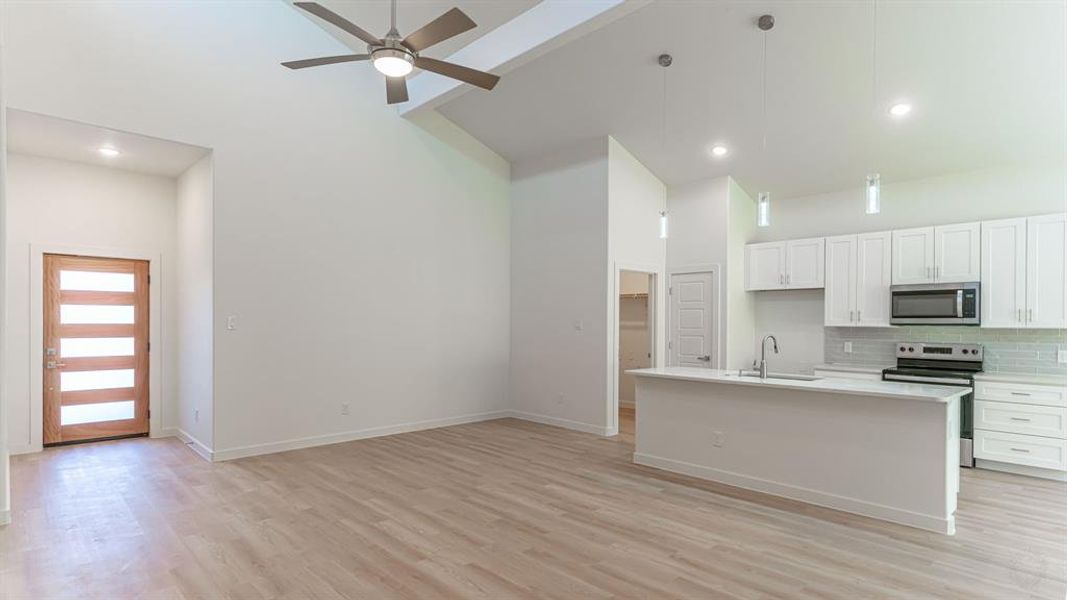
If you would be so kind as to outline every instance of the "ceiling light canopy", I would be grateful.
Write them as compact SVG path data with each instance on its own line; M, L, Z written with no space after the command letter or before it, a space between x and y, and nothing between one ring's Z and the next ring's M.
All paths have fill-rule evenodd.
M899 102L892 105L889 109L889 114L894 117L903 117L909 114L912 110L912 104L905 102Z
M718 157L724 157L729 153L729 149L724 145L720 144L716 144L711 147L710 151L713 156Z
M120 155L120 151L110 146L103 146L98 148L98 152L105 157L112 158Z

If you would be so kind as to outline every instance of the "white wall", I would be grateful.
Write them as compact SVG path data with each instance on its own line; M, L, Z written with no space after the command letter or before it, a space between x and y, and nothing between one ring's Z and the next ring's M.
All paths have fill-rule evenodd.
M511 329L511 399L515 410L527 417L592 432L604 432L607 425L606 409L609 338L608 229L608 154L606 137L541 157L513 164L511 234L512 312Z
M881 182L881 213L874 215L865 215L864 192L862 185L852 189L801 197L772 198L771 225L757 230L755 241L768 241L881 231L939 224L949 224L1060 212L1067 210L1067 166L1060 164L1047 164L996 168L900 182Z
M719 268L719 293L720 331L716 332L722 352L720 363L725 368L737 368L750 366L753 351L751 342L755 325L753 299L744 290L744 246L754 234L755 210L752 200L730 177L719 177L671 187L668 191L668 207L670 214L670 231L667 253L668 270L674 270L715 265Z
M4 83L6 55L6 37L5 28L0 25L0 525L5 525L10 522L9 456L7 434L10 419L7 415L8 394L7 390L8 370L6 351L2 335L9 327L6 296L7 288L7 272L2 266L6 264L7 256L7 226L7 159L6 118L7 114L6 89ZM6 3L0 3L0 24L6 19Z
M153 306L151 310L161 317L160 348L162 395L157 406L162 408L162 429L177 425L175 366L174 314L175 296L174 277L175 238L174 234L176 182L169 178L28 155L8 154L7 228L8 326L4 338L9 371L8 382L9 449L16 453L41 449L40 397L31 379L31 364L39 359L42 349L35 346L31 335L33 324L41 321L40 307L31 306L31 245L98 250L100 256L122 256L107 251L133 252L146 256L161 256L162 280L152 284L160 286L162 306Z
M213 384L213 186L212 158L209 154L192 166L178 178L176 205L177 297L177 317L176 344L178 368L177 375L177 423L183 434L195 442L201 451L213 448L213 419L214 407Z
M7 55L5 75L9 106L214 149L214 448L219 459L493 415L506 408L509 323L508 163L433 112L414 124L385 105L383 79L366 65L340 65L296 72L280 67L282 60L350 52L294 8L282 2L111 3L19 3L6 8ZM228 315L237 317L236 331L223 330Z

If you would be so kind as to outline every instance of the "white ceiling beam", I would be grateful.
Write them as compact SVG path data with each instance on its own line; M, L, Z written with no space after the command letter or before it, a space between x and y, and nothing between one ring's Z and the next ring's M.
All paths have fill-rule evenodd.
M558 47L599 28L648 4L650 0L544 0L525 12L475 40L445 59L468 67L501 75ZM470 85L432 73L422 73L409 79L409 101L399 106L400 114L407 116L421 110L432 109L471 89Z

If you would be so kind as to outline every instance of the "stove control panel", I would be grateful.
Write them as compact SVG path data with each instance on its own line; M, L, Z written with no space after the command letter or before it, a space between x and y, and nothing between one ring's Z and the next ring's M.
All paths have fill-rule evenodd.
M896 358L902 358L936 360L969 361L981 361L983 354L982 346L978 344L958 344L915 342L898 342L896 349Z

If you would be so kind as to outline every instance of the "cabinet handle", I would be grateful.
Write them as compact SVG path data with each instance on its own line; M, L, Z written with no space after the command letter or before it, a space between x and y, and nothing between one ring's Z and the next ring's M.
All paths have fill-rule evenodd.
M1032 312L1033 312L1032 308L1028 308L1027 311L1027 321L1032 323L1033 319Z
M856 321L859 322L861 321L861 310L857 310L856 313Z
M1018 417L1013 417L1015 416L1009 418L1013 421L1030 422L1031 420L1030 418Z
M1028 397L1032 394L1024 392L1016 392L1014 391L1009 393L1011 393L1011 395L1018 396L1024 396Z
M1018 448L1012 447L1010 449L1015 452L1026 453L1030 453L1029 449Z
M1018 309L1017 310L1017 321L1022 322L1023 320L1022 313L1022 309L1020 308Z
M850 310L850 322L854 321L854 311Z

